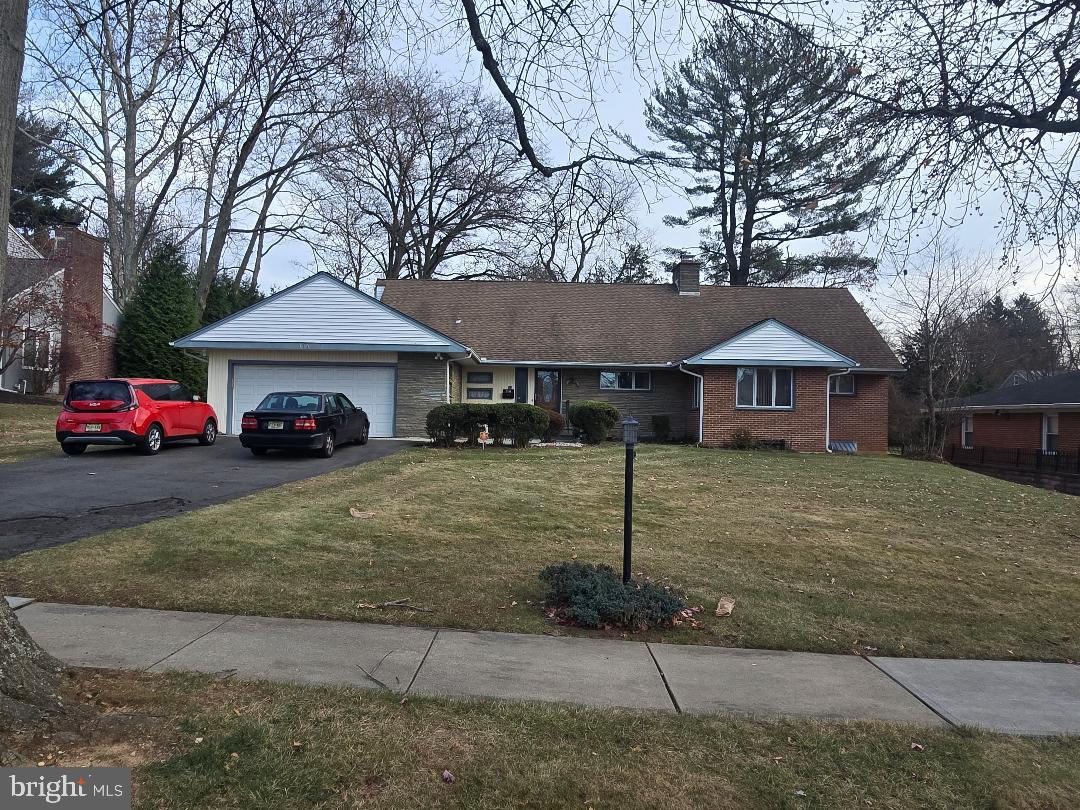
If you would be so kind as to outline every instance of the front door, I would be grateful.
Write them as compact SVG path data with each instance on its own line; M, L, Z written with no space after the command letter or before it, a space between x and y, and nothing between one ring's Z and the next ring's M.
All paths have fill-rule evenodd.
M552 411L561 412L561 386L560 371L554 370L536 369L535 376L534 404Z

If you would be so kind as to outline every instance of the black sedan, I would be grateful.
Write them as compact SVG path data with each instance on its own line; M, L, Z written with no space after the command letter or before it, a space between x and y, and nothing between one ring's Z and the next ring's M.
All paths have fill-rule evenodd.
M263 455L270 449L313 449L324 458L331 458L337 445L353 441L364 445L368 441L370 422L365 412L340 393L302 391L304 392L275 392L267 395L256 409L244 413L241 424L240 443L254 454Z

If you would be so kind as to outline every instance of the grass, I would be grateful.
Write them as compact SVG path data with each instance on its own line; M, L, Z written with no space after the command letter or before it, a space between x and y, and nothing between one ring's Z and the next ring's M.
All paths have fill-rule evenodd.
M815 651L1062 661L1080 659L1080 499L1010 483L949 467L894 458L733 452L653 445L638 451L634 571L669 581L703 609L703 629L677 628L656 633L669 641ZM583 450L473 451L410 450L376 462L275 488L231 503L13 558L0 565L3 591L59 601L283 616L318 617L544 633L581 632L554 626L543 616L538 571L552 561L574 558L620 566L623 454L610 446ZM431 612L376 609L371 604L402 598ZM736 597L734 616L717 619L712 611L722 594ZM353 518L350 506L374 516Z
M55 433L55 427L59 406L44 405L0 404L0 463L9 463L52 454L59 453Z
M108 715L151 722L126 739L6 741L25 758L73 767L88 764L134 766L135 808L165 810L228 808L565 808L757 808L1073 808L1080 791L1080 740L1014 738L978 732L922 729L871 723L769 722L731 717L695 717L572 708L558 705L447 700L338 689L217 681L200 676L83 672L77 690L93 697ZM444 769L454 774L453 783L442 782Z

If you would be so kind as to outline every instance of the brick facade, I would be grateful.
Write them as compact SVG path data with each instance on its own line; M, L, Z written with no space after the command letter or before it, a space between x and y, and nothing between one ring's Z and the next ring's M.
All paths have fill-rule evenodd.
M1043 411L1013 411L1004 410L996 412L973 412L973 447L1033 450L1042 448ZM1080 452L1080 412L1059 412L1058 417L1058 449L1063 452ZM961 446L961 429L958 418L957 423L950 429L946 443ZM1047 412L1056 412L1049 408Z
M736 367L718 366L704 369L704 438L702 443L707 446L725 446L731 443L733 435L737 430L746 429L755 439L771 441L783 440L789 448L800 451L823 452L825 448L825 399L826 371L821 369L799 368L794 371L795 404L791 410L742 409L736 408Z
M731 444L733 433L744 428L757 440L784 441L788 448L799 451L825 452L825 399L828 372L824 369L798 368L794 369L795 405L791 410L751 409L737 408L735 402L736 367L721 366L704 369L705 385L704 445L723 446ZM831 396L831 439L857 442L859 452L886 452L888 439L888 378L884 375L859 375L854 396Z
M102 242L86 233L73 228L58 229L49 260L64 268L65 315L61 335L61 363L59 383L62 392L66 387L69 380L86 377L115 375L115 335L104 328L101 320L104 277L104 247Z
M570 368L562 371L562 396L564 401L572 404L576 401L591 400L606 402L616 406L623 418L630 414L640 423L639 432L642 437L653 437L653 416L665 415L670 418L672 439L696 438L698 413L688 414L695 379L679 370L651 369L651 391L622 391L599 388L600 368ZM611 436L621 435L621 427L617 426Z
M855 441L859 452L886 453L888 449L889 394L889 378L885 375L855 374L855 396L830 395L830 408L831 439L841 441Z
M395 415L395 437L417 437L426 435L426 416L432 408L446 402L447 360L436 360L434 355L402 353L398 354Z

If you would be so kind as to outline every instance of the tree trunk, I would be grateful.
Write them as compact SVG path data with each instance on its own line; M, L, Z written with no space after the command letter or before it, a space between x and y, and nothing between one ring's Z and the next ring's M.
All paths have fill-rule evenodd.
M0 729L36 724L50 715L66 712L67 708L59 691L59 679L64 667L34 642L19 622L14 611L0 597Z
M11 175L18 97L23 63L28 9L28 0L0 0L0 291L4 288L8 251L7 241L9 216Z

